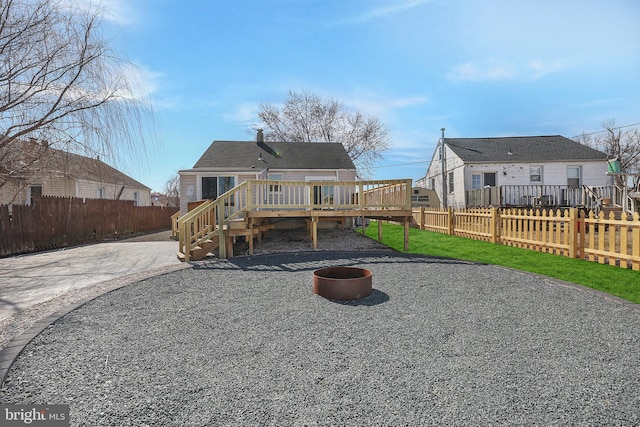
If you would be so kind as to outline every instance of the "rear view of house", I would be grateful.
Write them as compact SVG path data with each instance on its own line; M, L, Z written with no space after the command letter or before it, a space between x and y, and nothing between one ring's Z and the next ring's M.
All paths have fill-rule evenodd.
M267 145L254 141L214 141L195 164L193 168L179 171L180 178L181 210L182 215L189 210L189 204L206 199L212 200L246 180L261 179L280 181L356 181L356 168L341 143L313 143L271 142ZM318 187L321 194L314 194L318 198L330 198L335 196L331 193L333 186ZM272 185L264 197L278 197L282 191L279 185Z
M589 199L604 198L599 189L612 188L613 178L607 175L609 164L606 154L559 135L489 138L447 138L440 142L433 156L425 178L421 181L421 185L436 191L445 206L454 207L485 206L584 206Z

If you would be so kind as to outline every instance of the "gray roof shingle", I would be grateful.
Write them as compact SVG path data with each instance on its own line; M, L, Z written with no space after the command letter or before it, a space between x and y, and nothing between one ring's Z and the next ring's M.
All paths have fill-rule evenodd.
M253 166L260 167L263 163L257 160L261 154L271 169L355 169L354 164L348 155L343 145L339 143L308 143L286 142L266 142L267 145L281 154L280 158L273 157L251 141L214 141L195 164L193 168L230 168L247 169Z
M546 136L501 137L493 138L445 138L446 143L449 148L466 163L513 162L542 162L565 161L607 160L606 154L559 135Z
M18 140L13 142L0 153L1 164L0 171L6 166L10 166L15 163L20 175L29 176L37 173L44 174L66 176L76 179L81 179L98 182L118 184L135 188L148 189L150 188L120 171L98 159L88 157L51 147L45 147L35 142Z

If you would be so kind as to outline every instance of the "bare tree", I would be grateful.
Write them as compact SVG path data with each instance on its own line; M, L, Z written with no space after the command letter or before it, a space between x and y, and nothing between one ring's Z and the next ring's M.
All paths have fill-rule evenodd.
M358 111L350 111L341 103L333 99L323 99L316 95L305 91L301 93L290 91L289 96L282 108L268 103L261 104L258 116L262 123L260 127L264 128L265 140L270 141L297 142L334 142L343 144L348 154L356 166L360 177L369 175L374 162L381 157L383 152L389 148L389 132L381 122L376 117L366 116Z
M603 131L589 134L584 133L576 138L579 142L597 149L607 154L610 159L618 159L620 162L620 168L622 172L631 173L640 173L640 131L638 128L619 126L618 127L614 119L610 119L601 123ZM626 185L623 180L619 175L616 179L616 183L620 186ZM637 178L635 183L637 186Z
M176 174L167 181L165 185L164 192L167 199L168 206L176 207L180 206L180 178L178 174Z
M25 141L36 141L45 146L113 161L125 158L140 159L147 151L148 135L154 136L154 119L151 107L134 95L131 79L133 65L114 54L101 34L101 12L96 9L76 8L67 0L0 0L0 188L10 179L17 177L27 178L37 163L41 167L48 150L35 150L33 156L16 158L15 153Z

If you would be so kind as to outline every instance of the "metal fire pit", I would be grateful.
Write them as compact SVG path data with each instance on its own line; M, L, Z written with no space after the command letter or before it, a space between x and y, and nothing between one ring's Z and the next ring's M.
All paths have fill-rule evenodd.
M350 267L330 267L314 271L313 276L313 293L328 299L339 300L354 300L363 298L369 296L372 292L372 273L370 270Z

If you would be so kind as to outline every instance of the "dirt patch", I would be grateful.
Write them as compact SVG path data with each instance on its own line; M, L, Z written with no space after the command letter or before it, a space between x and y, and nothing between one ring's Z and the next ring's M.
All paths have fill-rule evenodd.
M307 231L301 227L296 229L278 230L270 230L260 243L257 239L254 242L254 254L264 254L309 251L313 250L313 243ZM382 250L393 251L390 248L351 229L339 230L341 229L319 229L317 236L317 250L337 251L352 250ZM234 247L234 255L248 255L248 243L239 238Z

